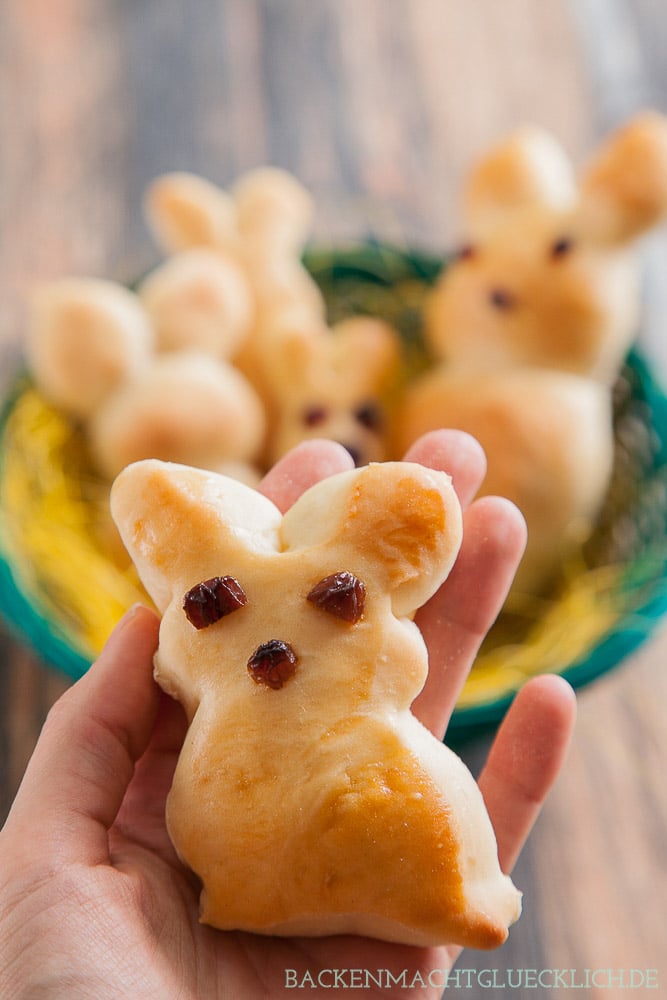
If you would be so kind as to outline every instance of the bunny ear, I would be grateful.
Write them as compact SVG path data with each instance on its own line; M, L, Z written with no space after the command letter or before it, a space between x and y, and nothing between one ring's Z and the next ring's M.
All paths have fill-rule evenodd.
M273 167L261 167L246 173L236 182L231 191L236 209L240 231L245 239L251 243L255 240L262 242L267 240L273 245L276 238L299 253L308 234L314 215L314 201L308 190L289 172Z
M194 583L215 576L220 568L206 560L218 558L222 547L231 554L249 550L276 551L281 514L274 505L257 491L234 479L190 467L150 459L127 466L114 481L111 492L111 512L126 547L148 592L161 612L165 610L173 595Z
M341 561L341 569L349 569L353 562L362 577L375 579L390 596L394 615L410 616L432 596L451 570L461 542L461 511L449 476L413 463L390 462L371 465L325 479L306 492L283 518L282 539L286 547L295 549L323 545L334 551Z
M235 206L231 197L224 191L208 180L187 172L172 172L159 177L148 187L144 200L144 212L147 222L160 249L169 254L193 247L200 246L227 249L235 247L237 240L237 223Z
M365 387L376 386L380 392L390 384L393 378L398 372L401 359L400 341L396 332L389 324L374 317L359 315L350 317L339 322L333 327L332 334L334 349L333 363L338 373L353 385L358 384L357 391L364 391Z
M326 348L330 331L324 324L314 320L308 312L297 307L282 311L265 326L262 350L257 359L259 371L271 397L279 400L291 397L297 386L316 384L318 375L327 359Z
M574 203L576 192L575 177L570 163L561 147L548 132L532 127L519 129L480 160L469 175L464 194L465 216L472 235L482 235L497 224L507 213L534 204L565 210Z
M667 118L655 112L642 112L613 134L590 163L581 180L581 212L582 226L586 232L604 242L625 243L637 238L667 214Z

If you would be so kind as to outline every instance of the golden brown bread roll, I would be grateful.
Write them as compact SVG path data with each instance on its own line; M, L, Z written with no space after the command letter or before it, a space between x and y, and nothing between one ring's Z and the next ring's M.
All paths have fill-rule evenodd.
M486 448L489 472L482 491L499 492L515 501L527 519L529 544L515 583L520 590L541 590L551 581L576 542L591 529L604 497L612 466L611 388L639 326L638 260L633 241L667 214L667 118L646 112L610 137L577 179L562 150L551 137L535 129L521 129L473 166L464 194L468 243L439 279L426 308L426 335L437 364L408 388L395 419L395 451L399 456L422 434L440 427L457 427L475 435Z
M484 948L500 945L520 910L520 895L499 868L494 835L479 789L461 761L422 726L409 710L427 675L427 651L412 616L448 576L461 542L461 512L448 476L410 463L381 463L331 477L307 491L283 517L270 501L236 481L184 467L149 461L127 467L112 486L112 513L147 589L163 614L154 672L160 685L183 703L190 724L167 803L167 826L180 857L203 879L202 920L217 927L283 935L362 934L421 946L449 942Z

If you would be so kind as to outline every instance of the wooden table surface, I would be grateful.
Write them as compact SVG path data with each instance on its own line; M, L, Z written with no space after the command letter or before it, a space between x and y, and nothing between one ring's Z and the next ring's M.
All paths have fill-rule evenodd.
M437 250L454 244L458 233L457 191L470 158L515 125L529 120L551 129L579 162L603 135L636 109L650 105L667 111L667 10L660 0L199 0L2 0L0 19L0 342L5 373L22 321L25 294L37 281L71 271L128 279L156 259L139 207L144 187L159 172L184 167L225 185L250 166L271 162L294 171L314 193L318 208L315 239L335 243L370 235ZM660 987L647 995L667 997L667 793L664 775L667 752L667 634L661 630L631 661L581 693L578 726L569 762L519 863L515 879L524 892L525 910L507 945L492 955L465 953L459 968L507 970L575 969L583 982L586 969L654 970ZM3 627L0 633L0 821L9 807L47 710L69 681L43 664ZM648 241L645 252L646 291L642 343L663 377L666 372L667 238L663 231ZM463 996L557 997L638 995L613 985L606 989L486 988L460 985ZM474 766L486 750L481 743L465 751Z

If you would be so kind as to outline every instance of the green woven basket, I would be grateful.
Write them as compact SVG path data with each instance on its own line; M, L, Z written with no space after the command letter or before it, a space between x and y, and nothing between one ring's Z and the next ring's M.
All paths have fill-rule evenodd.
M632 352L615 388L616 461L613 480L596 532L581 553L576 568L565 568L561 587L527 614L504 614L477 661L451 723L450 734L459 739L496 725L519 687L528 676L549 669L563 674L576 688L609 671L650 636L667 607L667 402L640 353ZM104 592L112 591L111 618L120 616L124 606L143 595L132 569L118 566L97 532L106 502L106 487L92 474L79 430L51 411L38 396L26 375L20 374L10 389L0 420L0 611L10 625L46 662L75 678L85 673L100 642L92 642L78 629L76 609L60 584L59 574L68 563L67 531L89 534L75 569L83 601L99 601L99 572L104 576ZM404 344L406 373L410 377L430 364L422 339L421 315L425 295L444 266L441 259L373 242L334 251L309 250L305 262L324 293L332 322L358 312L385 317L399 330ZM12 492L12 464L18 459L27 466L31 493L66 490L76 483L76 524L63 524L50 511L60 509L52 497L38 511L36 528L61 545L49 579L35 562L16 525L30 500ZM57 439L45 461L42 425L47 420Z

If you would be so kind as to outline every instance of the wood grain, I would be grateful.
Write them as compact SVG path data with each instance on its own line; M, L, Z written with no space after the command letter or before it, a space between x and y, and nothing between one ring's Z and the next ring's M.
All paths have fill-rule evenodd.
M36 282L66 272L101 274L125 280L138 274L157 257L141 214L142 193L153 176L168 169L191 169L225 185L250 166L271 162L291 169L312 189L318 208L314 239L337 244L374 234L404 244L443 249L459 240L458 191L471 156L515 125L529 120L550 128L579 163L607 131L644 104L667 110L667 16L660 0L410 0L202 0L188 5L172 0L108 3L103 0L6 0L0 7L0 346L5 379L10 365L7 345L19 341L26 299ZM667 635L663 632L621 669L581 693L578 729L569 761L517 867L516 880L525 893L525 914L503 949L492 955L466 953L459 966L480 969L658 968L662 992L667 991L664 933L667 917L666 671ZM0 819L6 814L48 709L67 683L4 630L0 631ZM661 373L666 373L667 235L663 231L649 241L646 252L646 312L640 339ZM484 997L569 998L574 991L488 988ZM465 747L465 757L478 769L488 747L483 742ZM593 989L579 995L610 998L627 992Z

